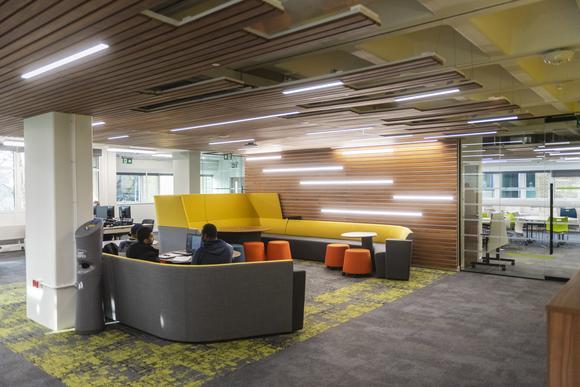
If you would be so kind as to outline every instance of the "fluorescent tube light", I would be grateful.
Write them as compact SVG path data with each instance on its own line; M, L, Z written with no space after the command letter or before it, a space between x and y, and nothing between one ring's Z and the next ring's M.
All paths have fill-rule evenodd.
M380 185L393 184L393 180L389 179L382 179L378 180L324 180L300 181L300 185Z
M569 145L570 143L570 141L564 141L560 142L555 142L549 143L545 143L545 146L549 146L564 145Z
M479 155L463 155L462 157L466 158L467 157L501 157L505 155L503 154L483 154Z
M486 159L482 160L482 163L496 163L515 162L520 162L535 161L539 161L538 159L534 158L522 158L520 159Z
M75 61L103 50L109 47L107 44L101 43L94 46L49 64L21 75L22 79L28 79L41 74Z
M480 152L484 152L488 151L484 149L481 149L477 150L463 150L462 153L467 153Z
M1 143L5 146L12 147L24 147L25 145L24 141L6 140Z
M321 166L319 167L300 167L278 168L273 168L263 169L263 173L276 173L297 172L305 172L328 171L336 171L343 170L343 166Z
M143 154L153 154L157 153L156 151L140 149L124 148L108 148L107 150L110 152L126 153Z
M451 89L443 90L431 92L412 95L400 97L395 98L394 101L396 102L400 102L412 100L421 99L437 96L451 94L460 92L460 89L456 88Z
M266 119L286 116L290 115L294 115L300 113L299 111L293 111L291 112L281 113L270 115L261 116L242 119L227 121L213 123L193 126L180 128L171 129L170 132L177 132L194 129L204 128L225 125L237 123L247 122Z
M419 217L423 216L421 212L403 211L398 211L382 210L378 211L368 210L339 209L338 209L325 208L321 209L321 213L335 214L354 215L359 215L382 216L400 216Z
M118 136L108 137L108 140L113 140L129 138L129 135L120 135Z
M410 134L398 135L384 135L384 134L380 136L387 138L387 139L400 138L405 138L411 137L415 136Z
M92 127L105 125L107 123L103 121L96 121L91 123Z
M467 146L486 145L495 145L512 144L516 144L520 143L523 144L523 140L510 140L512 141L496 142L492 142L474 143L464 144L461 146L465 147Z
M264 156L246 157L245 160L248 161L252 161L271 160L278 160L282 159L282 156L280 155L272 155L270 156Z
M549 148L534 149L535 152L546 152L563 151L580 150L580 147L578 146L576 147L571 147L555 148L547 149Z
M419 140L417 141L400 142L392 143L393 142L379 143L351 144L344 145L336 147L333 147L333 149L343 149L354 148L367 147L384 146L389 145L387 146L392 146L409 144L432 143L437 142L437 140Z
M470 120L466 122L469 124L477 124L482 123L497 122L506 121L517 120L519 117L516 115L512 115L514 116L494 117L482 119Z
M487 132L468 133L452 134L443 135L423 137L426 139L434 139L445 138L464 137L473 136L488 135L495 134L498 132L496 131L491 131Z
M580 160L580 157L567 157L563 159L566 161L573 161Z
M156 153L151 155L153 156L151 157L166 158L171 158L173 157L172 154L168 153Z
M359 150L343 151L342 154L345 155L351 155L372 154L379 154L392 153L394 150L391 148L381 148L377 149L373 149Z
M573 155L571 156L580 155L580 152L569 152L561 153L557 152L559 153L550 153L550 156L568 156Z
M393 199L398 200L407 200L428 201L451 201L455 198L453 196L445 195L395 195L394 194Z
M217 145L234 143L247 142L252 142L256 140L252 138L249 139L242 139L236 140L220 141L210 142L209 145Z
M324 131L314 132L309 132L305 134L307 135L316 135L329 134L346 132L361 131L374 129L371 127L363 127L361 128L339 129L335 130Z
M329 88L343 85L343 81L332 81L332 82L320 84L309 86L302 87L285 90L282 93L285 95L294 94L304 92Z

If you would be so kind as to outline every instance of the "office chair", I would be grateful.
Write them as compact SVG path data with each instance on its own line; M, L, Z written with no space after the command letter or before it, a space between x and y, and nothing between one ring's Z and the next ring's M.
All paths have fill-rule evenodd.
M119 255L119 251L118 246L114 243L108 243L102 248L102 252L104 253L116 255Z
M154 219L143 219L143 221L141 222L143 226L148 227L152 229L154 229L153 228L155 221Z
M558 240L564 240L564 236L569 238L568 231L569 233L568 221L568 217L553 217L553 231L557 236ZM551 229L550 222L550 216L546 222L546 231L549 233ZM556 247L558 247L564 243L562 242L557 242Z
M507 225L506 216L501 213L494 213L492 215L489 233L483 233L483 240L485 252L485 256L481 258L481 261L473 262L471 267L475 268L478 265L500 267L502 271L506 271L506 264L501 262L507 262L512 264L510 265L515 265L515 260L511 259L501 258L501 248L509 243L507 231ZM495 251L495 257L491 257L489 253ZM498 261L496 262L490 262L492 261Z

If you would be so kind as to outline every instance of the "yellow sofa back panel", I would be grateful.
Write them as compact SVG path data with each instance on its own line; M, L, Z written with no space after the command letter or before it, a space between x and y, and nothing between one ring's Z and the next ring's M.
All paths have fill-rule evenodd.
M175 227L188 227L188 221L183 206L181 196L177 195L156 195L154 199L156 214L156 218L158 226Z
M259 218L260 225L269 229L264 233L277 234L286 234L286 230L288 219L268 218Z
M286 235L305 236L325 238L342 239L346 239L340 235L345 232L362 231L376 232L377 236L373 238L373 242L382 243L387 239L405 239L411 231L404 227L400 226L376 224L338 222L326 221L301 220L289 220L286 229ZM357 237L352 240L359 240Z
M265 218L282 219L282 212L278 193L249 193L245 195L249 198L249 199L256 213L259 218Z
M214 222L218 220L238 219L239 218L257 218L257 215L246 195L242 194L205 194L205 204L207 219L210 222ZM256 219L254 226L260 222Z
M199 194L188 194L186 195L180 195L181 199L183 203L183 208L189 225L196 224L200 223L205 224L207 219L205 205L205 195Z
M237 218L233 219L222 219L210 220L209 222L214 224L217 228L219 232L221 228L228 227L234 228L238 227L259 226L260 224L259 219L255 218Z

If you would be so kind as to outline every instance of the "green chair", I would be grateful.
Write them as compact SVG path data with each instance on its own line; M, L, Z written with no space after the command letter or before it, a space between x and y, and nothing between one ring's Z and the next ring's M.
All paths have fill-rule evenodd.
M568 236L568 217L553 217L553 231L558 237L558 239L563 240L565 235ZM549 217L546 222L546 231L550 233L551 229L550 220L551 218ZM560 242L556 245L559 246Z
M513 230L516 222L516 214L514 213L509 212L505 214L507 222L507 227L511 230Z

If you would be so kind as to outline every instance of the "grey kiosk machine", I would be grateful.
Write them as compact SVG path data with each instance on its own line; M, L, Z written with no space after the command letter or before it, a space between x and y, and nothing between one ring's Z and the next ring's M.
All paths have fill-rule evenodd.
M76 243L77 275L77 298L75 331L80 334L91 334L100 332L104 330L105 324L102 295L103 280L102 255L103 224L101 219L94 219L85 223L78 228L75 233Z

